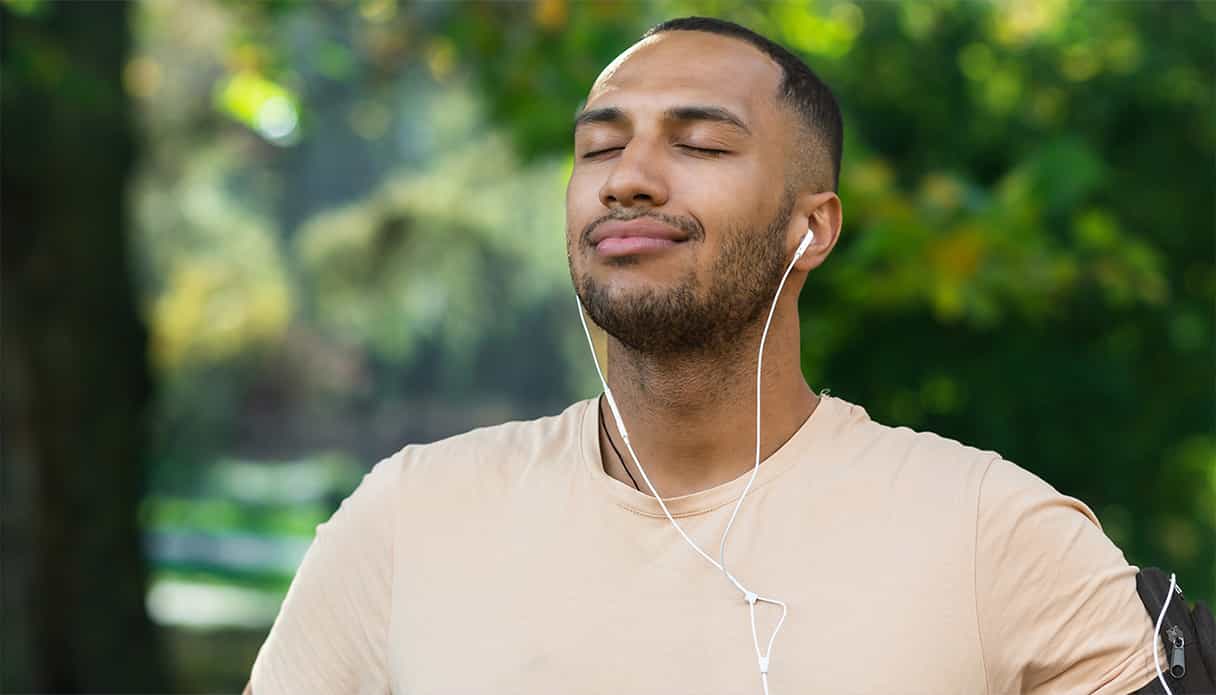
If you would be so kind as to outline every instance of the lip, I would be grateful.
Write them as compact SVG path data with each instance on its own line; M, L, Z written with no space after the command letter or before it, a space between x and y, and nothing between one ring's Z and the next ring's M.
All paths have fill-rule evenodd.
M628 221L614 221L601 224L592 232L589 239L600 255L614 257L656 252L664 250L687 240L688 236L680 230L656 221L642 218Z
M688 237L684 232L652 219L640 218L635 220L623 221L612 221L601 224L590 234L589 240L592 245L598 245L603 239L638 237L675 242L687 241Z

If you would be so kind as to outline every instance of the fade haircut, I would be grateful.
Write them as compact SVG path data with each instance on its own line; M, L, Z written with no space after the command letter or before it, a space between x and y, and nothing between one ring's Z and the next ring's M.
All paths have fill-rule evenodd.
M640 40L668 31L698 31L732 37L746 42L763 52L778 64L782 71L782 78L778 86L778 99L794 111L802 131L797 155L791 165L794 180L786 183L797 185L808 183L837 191L842 154L843 124L838 104L829 87L797 56L779 44L743 26L720 19L691 16L665 21L647 30ZM819 176L823 163L828 166L827 177Z

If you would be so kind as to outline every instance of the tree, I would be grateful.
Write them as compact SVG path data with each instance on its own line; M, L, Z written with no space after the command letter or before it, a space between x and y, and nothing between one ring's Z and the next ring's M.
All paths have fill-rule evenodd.
M153 392L146 359L146 332L136 310L127 253L126 182L134 154L133 132L121 77L129 41L128 2L30 5L1 7L3 66L2 140L3 312L3 528L4 562L0 614L0 689L7 691L74 692L164 692L167 685L154 629L145 612L146 573L136 515L143 485L144 413Z

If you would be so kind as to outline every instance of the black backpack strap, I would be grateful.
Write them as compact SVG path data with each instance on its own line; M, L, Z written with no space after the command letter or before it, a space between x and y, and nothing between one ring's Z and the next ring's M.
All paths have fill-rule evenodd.
M1137 576L1137 591L1155 627L1168 600L1159 634L1166 655L1161 667L1170 690L1175 695L1216 695L1216 680L1212 679L1216 671L1216 621L1207 606L1200 601L1193 609L1188 606L1180 587L1176 586L1171 596L1169 576L1159 569L1150 567L1141 570ZM1155 678L1133 695L1166 695L1159 679Z

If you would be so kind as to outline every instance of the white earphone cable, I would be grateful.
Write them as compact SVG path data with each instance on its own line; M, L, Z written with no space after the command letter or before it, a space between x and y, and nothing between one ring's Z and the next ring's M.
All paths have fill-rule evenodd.
M716 568L722 570L721 565L697 546L670 513L663 499L659 494L638 460L623 422L611 391L598 364L598 360L594 355L594 347L582 308L581 301L579 301L580 317L584 331L591 346L597 373L604 388L605 395L623 441L641 475L655 497L667 518L689 545Z
M1176 583L1175 574L1171 573L1170 578L1170 585L1166 598L1156 622L1154 629L1153 651L1155 668L1159 680L1167 695L1172 695L1172 691L1167 684L1161 667L1159 650L1160 644L1160 630L1169 604L1175 591Z
M781 295L785 283L795 264L804 252L813 236L808 232L783 275L778 287L763 329L758 352L756 387L756 435L755 460L751 475L733 510L721 538L719 560L723 572L733 580L733 576L726 568L726 551L728 536L742 504L758 473L760 463L761 431L761 396L763 353L768 333L778 300ZM788 608L785 603L774 599L763 599L780 606L782 613L768 643L766 651L762 656L759 651L759 644L756 638L754 602L751 607L753 638L757 648L757 655L762 667L762 674L767 694L767 665L770 658L774 641L783 624L788 613Z
M813 232L808 230L795 253L779 284L762 333L759 349L757 370L755 463L750 477L733 510L720 542L720 561L714 560L692 540L672 515L643 468L633 448L626 428L610 388L599 365L581 301L576 298L579 308L579 318L592 353L594 364L619 432L638 470L669 521L689 546L724 575L743 595L749 606L751 629L764 695L769 693L767 675L774 641L788 614L788 605L778 599L762 596L748 589L726 569L725 554L727 538L743 502L757 475L760 462L761 388L763 350L776 306L786 281L794 266L813 239ZM766 650L762 653L756 627L755 606L758 601L772 604L781 607L781 615L768 642Z

